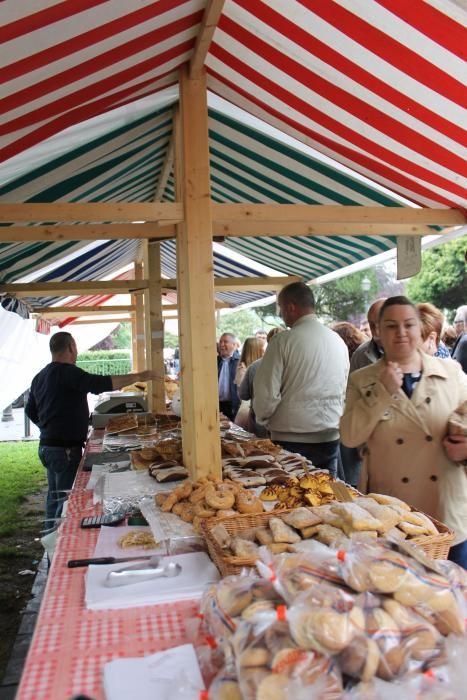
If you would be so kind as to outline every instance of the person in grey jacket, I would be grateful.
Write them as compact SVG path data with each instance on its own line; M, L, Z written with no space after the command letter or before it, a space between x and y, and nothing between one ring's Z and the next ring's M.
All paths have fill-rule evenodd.
M350 363L350 373L358 369L371 365L382 357L383 351L378 339L377 328L377 324L379 312L386 298L379 298L368 308L367 316L371 334L372 337L357 348L353 354Z
M291 331L278 334L272 339L256 372L253 385L254 389L253 408L258 422L266 426L271 434L271 439L290 451L299 453L311 460L316 467L328 469L334 475L337 470L339 446L339 420L342 413L349 365L347 346L336 333L319 322L314 315L314 299L311 289L304 283L298 282L285 286L279 295L278 302L282 318Z

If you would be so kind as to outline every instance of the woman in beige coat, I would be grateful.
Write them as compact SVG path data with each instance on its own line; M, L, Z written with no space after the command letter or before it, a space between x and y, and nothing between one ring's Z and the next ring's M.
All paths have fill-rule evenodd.
M451 460L445 451L453 454L446 437L448 419L451 413L467 399L467 377L456 362L431 357L420 351L420 324L416 308L404 297L393 297L386 300L381 309L379 319L379 338L385 352L383 359L350 375L344 414L340 422L341 441L350 448L366 443L364 462L359 485L362 491L391 494L453 527L456 534L454 544L460 544L467 540L467 475L465 466Z

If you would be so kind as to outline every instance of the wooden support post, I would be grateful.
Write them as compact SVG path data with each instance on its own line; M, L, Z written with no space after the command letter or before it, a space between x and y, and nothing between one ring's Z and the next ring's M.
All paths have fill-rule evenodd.
M180 119L175 119L175 169L177 201L184 203L185 223L177 225L177 266L182 394L182 433L184 462L194 479L211 473L220 478L222 473L219 431L218 386L216 363L215 311L212 244L212 225L210 187L206 77L204 69L199 78L190 80L184 67L180 77Z
M149 280L149 289L144 293L145 301L145 311L147 347L147 354L151 369L157 372L158 379L151 381L152 396L148 398L152 411L164 412L166 407L165 401L164 362L163 352L164 342L164 323L162 313L161 274L161 266L160 243L152 243L148 246L146 275Z
M136 328L136 315L134 311L131 315L131 339L132 361L132 371L137 371L137 344L136 337L137 333ZM131 301L132 305L136 305L136 296L132 294Z
M135 315L136 319L135 323L136 327L136 371L140 371L144 370L146 365L145 358L145 335L144 312L144 300L142 292L134 295L135 299ZM142 262L135 262L135 279L143 279L143 266Z

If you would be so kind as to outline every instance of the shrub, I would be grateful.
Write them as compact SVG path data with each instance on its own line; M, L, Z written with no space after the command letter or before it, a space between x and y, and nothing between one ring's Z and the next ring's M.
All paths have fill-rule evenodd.
M131 371L131 356L129 351L121 350L101 350L99 351L87 351L79 354L76 362L77 366L90 373L102 375L111 375L126 374Z

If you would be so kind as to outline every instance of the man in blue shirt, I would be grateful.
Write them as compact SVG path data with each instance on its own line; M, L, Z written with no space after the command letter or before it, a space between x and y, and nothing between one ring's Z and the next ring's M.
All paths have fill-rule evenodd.
M217 358L219 385L219 411L232 421L233 421L238 410L240 402L237 391L237 387L234 381L239 359L239 354L236 348L236 337L231 333L225 333L221 335L218 343L219 353Z
M46 507L46 530L53 528L61 513L66 494L72 487L88 432L89 414L87 399L87 392L96 394L121 388L136 381L145 381L156 377L152 371L145 371L126 375L106 376L90 374L76 366L77 352L76 342L70 333L58 332L51 337L49 345L53 360L33 378L25 413L40 429L39 458L47 470L48 488Z

